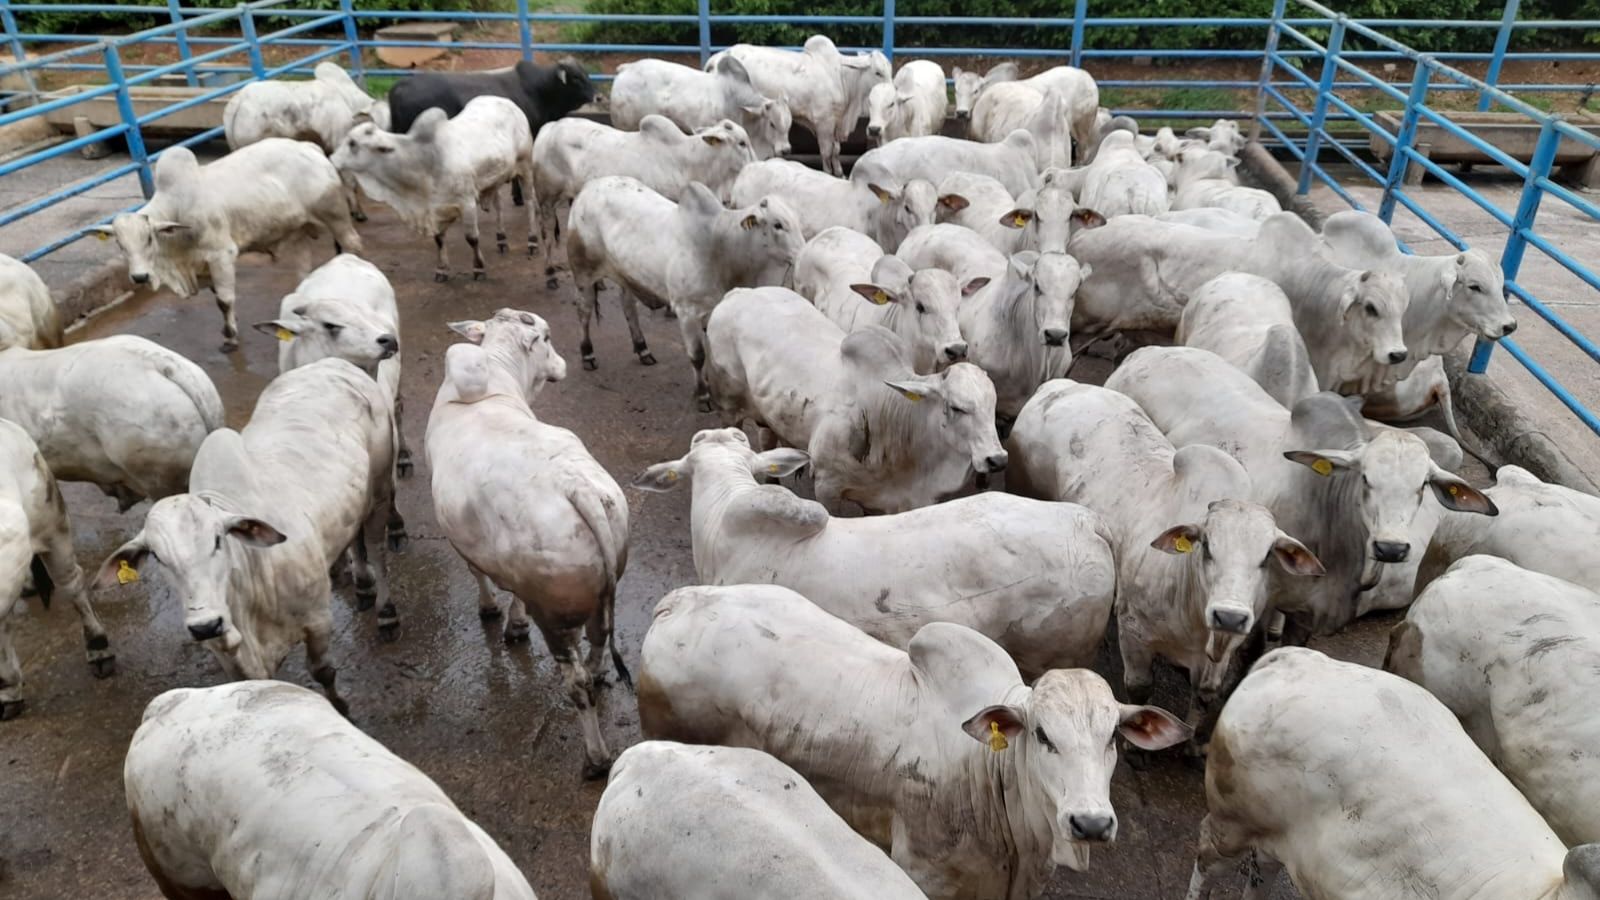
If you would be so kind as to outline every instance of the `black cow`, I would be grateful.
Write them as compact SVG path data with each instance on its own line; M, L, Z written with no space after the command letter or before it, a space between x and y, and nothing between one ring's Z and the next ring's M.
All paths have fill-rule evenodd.
M388 93L392 132L404 133L424 110L435 107L443 109L448 116L456 116L468 101L480 95L500 96L512 100L526 114L532 133L536 135L544 123L567 115L596 98L596 91L587 74L575 61L564 60L551 67L540 66L528 61L519 61L513 68L474 72L424 72L399 81Z

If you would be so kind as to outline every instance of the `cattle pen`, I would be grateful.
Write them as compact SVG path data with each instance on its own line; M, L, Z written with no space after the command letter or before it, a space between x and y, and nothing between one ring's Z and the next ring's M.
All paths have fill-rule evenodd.
M1548 481L1600 480L1600 208L1587 188L1600 185L1600 121L1587 112L1596 75L1564 78L1548 66L1600 64L1600 50L1516 50L1518 35L1600 33L1600 21L1519 20L1517 0L1497 19L1353 19L1313 0L1276 0L1268 17L1096 17L1093 0L1075 0L1069 17L908 16L909 0L882 0L881 15L722 15L713 0L684 0L694 13L632 16L555 11L517 0L487 11L421 12L367 8L358 0L258 0L223 9L164 4L0 2L0 139L15 128L28 139L0 147L0 250L36 266L77 325L77 341L127 333L153 339L201 365L216 382L231 425L240 426L277 370L277 342L247 330L237 355L217 351L209 303L160 291L133 292L94 230L154 193L153 165L173 147L192 147L206 160L221 151L220 105L247 83L309 76L316 63L332 60L372 87L406 73L377 59L380 48L434 48L433 41L378 38L376 27L410 20L471 26L447 48L494 62L575 55L605 84L620 59L656 55L702 63L718 50L713 27L749 24L875 28L883 40L840 49L881 51L890 58L1101 66L1112 112L1182 127L1235 118L1258 143L1245 154L1248 174L1310 220L1345 207L1375 211L1419 254L1478 247L1500 262L1520 331L1448 363L1470 425L1504 457L1533 469L1556 454ZM389 565L402 623L397 642L380 642L371 617L338 592L333 602L334 642L355 725L424 771L504 848L545 900L587 897L590 818L604 785L577 781L583 743L558 670L542 647L510 644L502 623L478 620L475 583L432 513L427 462L398 491L413 545ZM14 626L28 679L28 713L0 728L0 896L25 900L80 896L132 900L158 897L130 833L123 797L123 756L146 703L164 690L224 680L203 646L177 640L185 625L173 592L154 581L124 589L101 607L121 666L115 679L91 680L68 611L32 608ZM619 483L686 452L697 430L719 424L692 406L693 373L676 351L651 368L634 364L619 316L596 328L601 369L579 372L572 281L547 282L543 258L491 255L487 280L433 283L420 261L433 247L382 207L361 229L368 259L394 281L404 328L410 444L417 448L454 339L442 324L512 306L543 315L572 371L541 397L540 417L576 431ZM1175 754L1119 770L1112 794L1125 828L1085 874L1058 872L1044 900L1153 900L1183 895L1206 802L1198 765ZM656 600L695 581L688 492L650 498L629 487L634 529L627 572L617 592L617 642L635 672ZM139 528L145 508L124 514L87 484L65 489L86 574ZM1227 28L1256 35L1248 45L1201 49L1100 46L1095 36L1107 29ZM907 46L907 30L1033 27L1060 33L1059 48ZM675 24L696 30L696 44L599 44L540 39L568 25L596 22ZM239 291L246 324L272 317L297 280L284 265L241 265ZM1316 646L1332 656L1378 666L1394 615L1365 620ZM1464 29L1493 37L1491 51L1417 53L1394 35L1428 29ZM114 34L58 33L37 24L56 13L145 16L151 27ZM641 739L634 698L616 683L603 692L601 723L616 749ZM1181 674L1161 671L1155 700L1179 709L1189 686ZM651 346L674 347L679 327L659 314L644 319ZM312 677L296 654L278 677L309 686ZM1120 672L1113 638L1095 668ZM1090 359L1072 377L1103 380ZM1493 475L1469 463L1474 485ZM1272 897L1297 897L1285 882Z

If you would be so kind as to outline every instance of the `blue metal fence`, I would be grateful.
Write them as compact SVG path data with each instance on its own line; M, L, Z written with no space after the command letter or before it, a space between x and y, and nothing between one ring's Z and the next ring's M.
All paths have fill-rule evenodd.
M1403 181L1409 166L1418 165L1476 203L1511 232L1502 260L1509 291L1597 362L1600 349L1515 279L1529 245L1550 257L1598 291L1600 277L1538 234L1535 220L1543 198L1549 194L1600 221L1600 207L1551 180L1557 148L1563 139L1600 149L1600 140L1506 92L1592 92L1591 85L1558 83L1497 84L1506 60L1600 61L1600 52L1510 52L1512 34L1532 30L1600 31L1595 21L1518 21L1516 0L1499 20L1349 19L1312 0L1278 0L1268 18L1092 17L1087 0L1075 0L1072 17L1042 19L898 16L894 0L884 0L881 15L819 16L716 15L709 0L698 0L694 15L597 15L532 11L528 0L514 0L515 10L492 12L404 12L359 8L353 0L323 0L327 9L290 9L290 0L255 0L224 11L189 7L176 0L142 6L108 3L0 2L0 43L17 61L28 48L45 55L0 67L0 79L19 78L23 89L0 97L0 126L112 96L120 115L117 123L0 165L0 178L102 141L125 140L131 160L0 214L3 227L106 183L135 173L146 196L153 192L151 166L160 154L146 151L145 130L164 117L227 95L254 79L308 76L315 63L341 56L356 77L405 74L405 70L368 67L365 53L376 48L430 46L430 41L380 41L360 31L404 19L516 24L516 40L472 39L451 42L452 49L510 51L528 60L538 52L673 54L707 59L714 51L711 26L749 23L880 27L881 48L893 59L897 27L929 26L971 29L1011 25L1070 30L1068 49L915 47L921 57L992 56L1057 60L1093 69L1095 61L1144 57L1160 60L1227 59L1261 63L1257 80L1217 81L1200 77L1099 81L1104 89L1196 87L1256 92L1254 113L1230 109L1116 110L1149 119L1253 118L1255 132L1301 161L1300 193L1321 182L1358 209L1356 198L1320 162L1329 151L1384 189L1377 213L1387 221L1403 205L1458 248L1466 242L1427 212ZM1414 139L1423 121L1455 135L1525 180L1516 211L1500 210L1456 176L1418 152ZM1497 104L1541 126L1539 144L1527 164L1500 152L1428 104L1431 94L1477 92L1480 110ZM1096 29L1130 27L1159 29L1196 26L1262 30L1262 49L1098 49L1087 39ZM534 27L584 22L665 23L697 26L697 42L686 45L536 43ZM154 26L120 37L28 32L25 25L48 13L140 13ZM1384 33L1404 27L1494 30L1493 51L1420 54ZM1599 434L1600 420L1512 340L1504 339L1507 351ZM179 76L199 93L139 114L134 92L163 78ZM1396 133L1342 95L1351 92L1375 93L1405 112ZM1388 150L1388 168L1381 172L1335 123L1375 136ZM38 84L66 72L107 82L58 97ZM133 47L172 47L178 61L131 64L124 56ZM52 239L23 257L32 262L80 238L103 219ZM1370 73L1368 67L1388 63L1413 67L1409 90ZM1476 79L1449 64L1487 62L1486 79ZM177 142L189 147L221 136L217 127ZM1479 345L1471 369L1482 373L1493 345ZM266 16L295 23L265 32L259 25Z

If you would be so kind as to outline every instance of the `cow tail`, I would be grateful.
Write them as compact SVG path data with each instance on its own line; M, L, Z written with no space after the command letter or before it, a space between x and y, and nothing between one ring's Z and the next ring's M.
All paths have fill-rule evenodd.
M191 365L187 366L164 367L162 371L169 381L185 394L192 403L209 433L225 426L225 414L215 387L201 370Z
M615 598L620 562L620 553L614 541L605 504L588 488L581 486L567 491L567 498L592 533L600 550L605 571L605 587L601 600L601 608L595 613L601 617L613 664L620 679L632 689L633 679L622 658L615 636Z

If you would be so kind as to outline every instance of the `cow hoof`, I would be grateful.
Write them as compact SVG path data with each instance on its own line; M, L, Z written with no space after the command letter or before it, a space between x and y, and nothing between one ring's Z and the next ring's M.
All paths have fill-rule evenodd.
M480 620L485 622L499 620L503 614L501 609L497 606L490 606L488 607L480 607L479 612Z
M648 366L652 366L656 364L656 360L652 352L647 350L639 354L639 360L642 365Z
M113 676L116 672L116 658L113 654L89 660L89 665L93 676L98 679L103 679Z
M449 281L449 276L448 272L441 271L437 271L434 273L433 280L437 283L443 283Z
M388 643L393 643L398 639L399 621L390 622L380 623L378 627L378 636L381 642Z
M710 397L705 395L696 396L696 405L699 412L704 413L709 413L713 411L713 406Z
M509 247L507 243L502 242L502 243L497 244L497 247L499 254L504 255L508 253Z
M368 221L368 215L359 211L352 214L353 221L360 223L364 223Z
M0 721L5 721L17 718L22 714L26 705L26 700L16 700L14 701L0 701Z
M340 697L330 697L330 703L341 716L348 720L350 719L350 709L348 703Z
M509 644L523 643L530 641L530 623L526 621L518 622L513 621L507 624L504 630L504 641Z
M225 353L232 353L237 351L240 345L237 339L225 338L220 346L220 350Z
M371 610L375 606L376 598L375 592L369 593L358 588L357 595L357 611L364 612Z
M409 544L408 537L404 531L390 532L387 536L387 545L389 550L396 553L405 552Z
M559 279L553 275L548 277L547 276L546 285L547 289L554 290L559 287Z
M401 455L397 461L397 476L402 479L410 477L414 468L414 464L410 455L407 453Z
M678 318L677 314L671 307L667 307L664 314L665 318L670 320L674 320Z
M474 271L473 276L473 281L482 281L486 279L486 271L479 269Z
M586 762L583 768L582 774L584 781L592 781L599 780L606 777L609 773L612 766L612 762L610 760L599 762L590 761Z
M597 369L597 360L591 356L586 356L582 358L582 365L585 370L589 371L593 371Z

